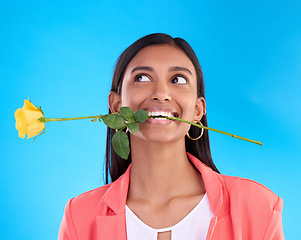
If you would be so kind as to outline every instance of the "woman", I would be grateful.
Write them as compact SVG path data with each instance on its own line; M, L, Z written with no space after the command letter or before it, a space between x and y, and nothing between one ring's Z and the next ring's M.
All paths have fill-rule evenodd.
M108 183L110 174L112 183L85 193L68 201L60 228L59 239L140 239L151 240L206 239L284 239L281 220L282 200L267 188L250 180L220 175L211 158L208 132L181 122L159 118L148 120L140 125L138 133L130 134L131 155L128 160L121 159L112 150L111 141L114 130L108 129L106 157L106 179ZM186 41L163 34L151 34L138 40L123 52L116 65L109 100L110 112L116 112L124 105L136 110L143 109L153 116L174 116L194 122L200 122L207 127L206 107L203 78L201 68L194 52Z

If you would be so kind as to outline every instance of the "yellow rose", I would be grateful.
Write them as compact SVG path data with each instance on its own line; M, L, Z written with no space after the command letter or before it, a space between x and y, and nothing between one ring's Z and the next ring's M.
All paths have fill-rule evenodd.
M29 138L33 137L37 135L41 132L41 131L45 129L45 123L40 122L38 118L44 117L42 110L31 103L30 100L24 100L24 105L23 107L16 110L15 112L16 126L15 124L17 131L18 129L19 137L21 138L25 138L26 133L28 137Z

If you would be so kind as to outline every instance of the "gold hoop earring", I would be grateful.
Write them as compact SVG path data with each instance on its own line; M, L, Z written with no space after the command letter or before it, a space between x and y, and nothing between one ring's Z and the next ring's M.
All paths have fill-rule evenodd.
M204 130L205 129L201 128L202 130L201 134L197 137L195 138L190 137L189 132L189 130L186 134L186 136L190 139L194 141L200 139L202 137ZM200 120L198 121L197 121L202 127L203 125Z

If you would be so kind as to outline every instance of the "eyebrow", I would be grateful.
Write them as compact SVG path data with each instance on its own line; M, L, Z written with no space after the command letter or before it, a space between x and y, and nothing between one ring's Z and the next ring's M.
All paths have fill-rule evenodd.
M145 70L153 72L154 71L152 67L143 66L140 66L133 68L131 72L132 73L139 70Z
M183 71L189 73L191 75L192 75L191 71L188 69L183 67L179 67L175 66L176 67L172 67L168 70L171 71Z
M152 67L144 66L139 66L134 68L131 70L131 74L132 73L139 70L145 70L149 71L154 72L154 69ZM170 72L177 71L183 71L189 73L191 75L192 75L191 71L188 69L187 68L174 66L175 67L170 67L169 70Z

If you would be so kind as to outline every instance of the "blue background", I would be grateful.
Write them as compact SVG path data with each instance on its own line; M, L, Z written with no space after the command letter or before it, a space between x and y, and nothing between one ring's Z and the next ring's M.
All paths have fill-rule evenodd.
M102 114L108 111L107 98L116 59L126 47L139 38L150 33L162 32L181 37L190 43L199 58L205 76L207 108L209 126L263 142L263 147L216 133L210 132L212 153L214 162L222 173L253 179L267 186L284 200L283 223L286 239L297 239L300 235L300 192L301 112L300 108L301 68L301 2L296 0L270 1L174 1L59 1L2 1L0 8L0 50L1 54L0 65L0 107L1 111L0 178L1 195L0 200L0 239L56 239L60 223L67 200L84 192L104 184L103 174L106 127L101 123L87 120L47 123L45 134L34 141L19 138L15 128L14 111L23 106L23 100L29 98L36 105L42 107L46 117L72 117Z

